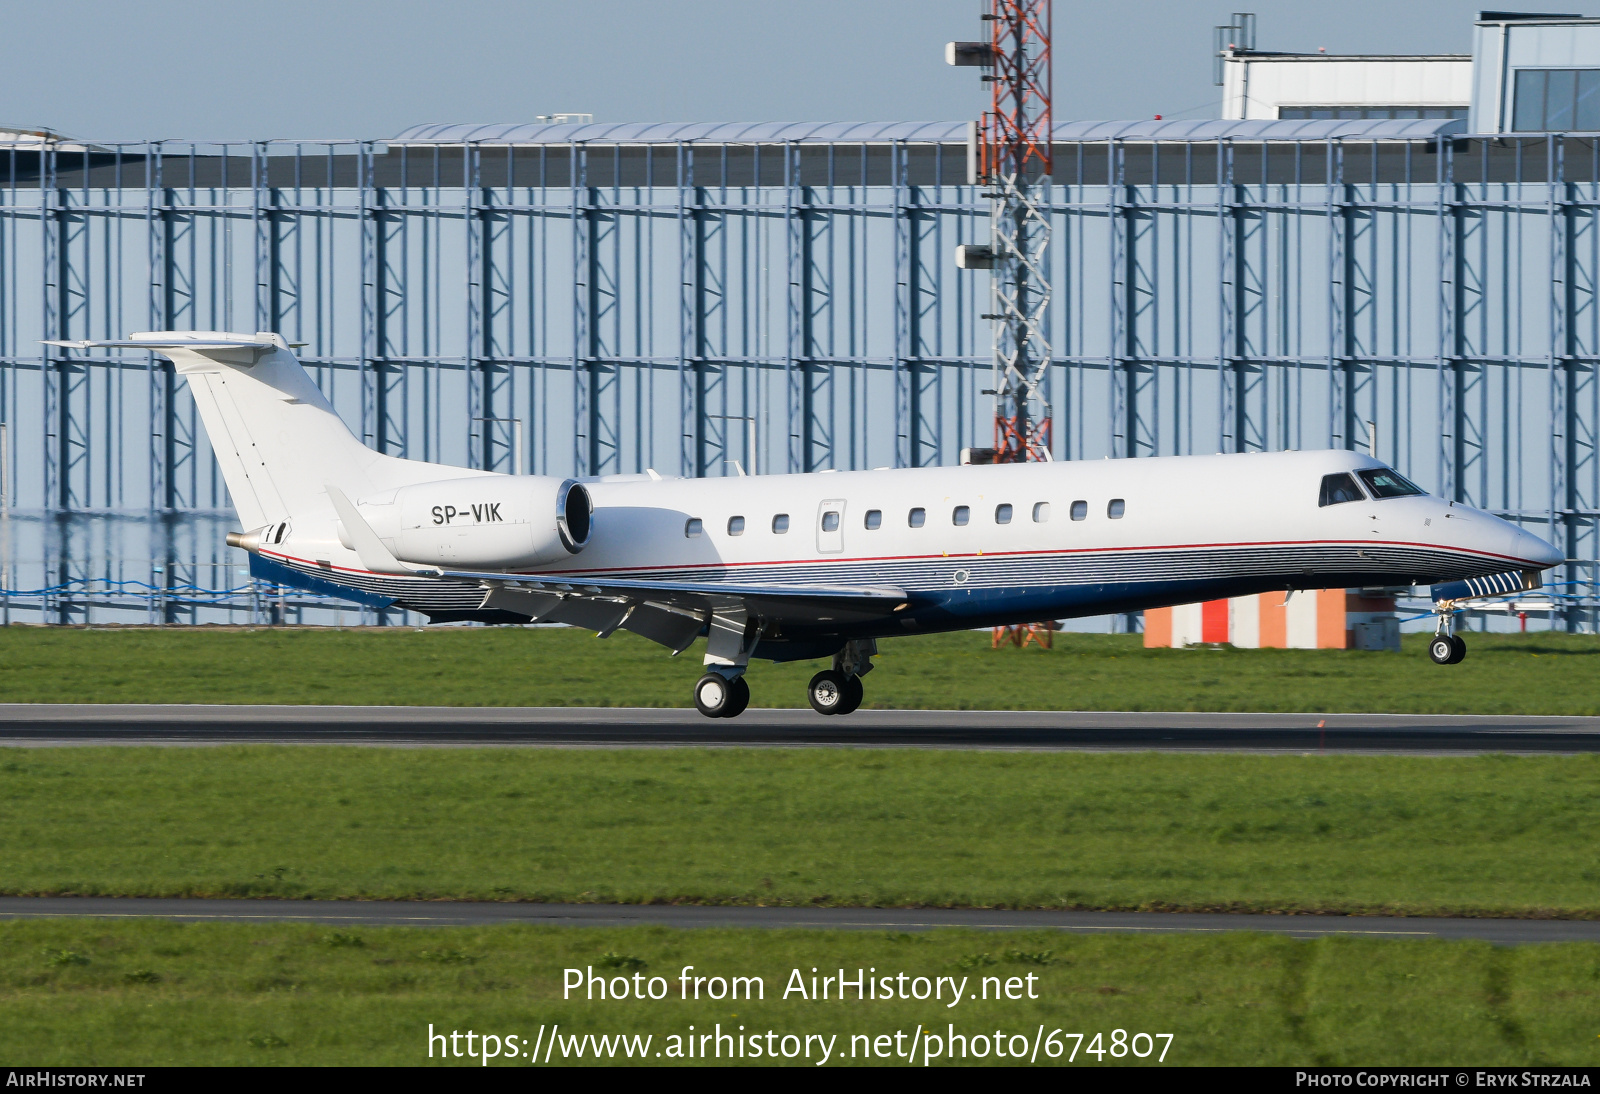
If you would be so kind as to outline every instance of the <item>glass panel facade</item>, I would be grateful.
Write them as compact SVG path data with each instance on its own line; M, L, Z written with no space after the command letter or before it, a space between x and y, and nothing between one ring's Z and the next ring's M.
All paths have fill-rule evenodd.
M1373 105L1279 106L1278 118L1288 120L1329 119L1464 119L1468 118L1468 106L1433 106L1394 104Z
M1512 130L1517 131L1541 131L1543 127L1545 93L1548 73L1543 70L1522 70L1515 73Z
M1511 130L1523 132L1585 132L1600 131L1600 69L1522 69L1515 72Z
M1576 99L1573 123L1574 131L1589 132L1600 131L1600 70L1582 70L1577 75Z

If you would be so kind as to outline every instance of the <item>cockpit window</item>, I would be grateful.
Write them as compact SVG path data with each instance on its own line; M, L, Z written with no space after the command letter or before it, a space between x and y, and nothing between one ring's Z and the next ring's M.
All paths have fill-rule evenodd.
M1422 495L1426 492L1391 469L1370 469L1357 472L1375 498L1382 499L1407 496Z
M1319 507L1364 500L1364 496L1351 476L1345 472L1323 476L1319 500Z

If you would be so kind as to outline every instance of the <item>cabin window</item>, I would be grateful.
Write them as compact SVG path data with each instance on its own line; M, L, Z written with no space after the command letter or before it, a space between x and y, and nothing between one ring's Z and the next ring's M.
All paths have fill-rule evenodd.
M873 509L866 512L864 520L864 525L867 530L875 530L881 527L882 521L882 514L880 510Z
M840 525L840 515L838 511L827 511L822 515L821 524L822 530L826 532L834 532L838 530Z
M965 526L969 523L970 517L970 507L966 506L956 506L952 512L952 523L957 526Z
M1087 503L1085 500L1077 500L1072 503L1070 510L1070 516L1073 521L1081 521L1086 519L1088 510Z
M1032 518L1035 523L1043 523L1049 520L1050 507L1048 502L1038 502L1033 506L1032 513Z
M687 538L697 538L703 535L703 521L699 518L691 518L686 521L684 533Z
M1010 524L1013 514L1013 506L1010 504L1001 504L996 507L995 514L995 522L998 524Z
M910 510L908 516L908 525L912 528L920 528L924 526L926 518L926 514L925 509L919 507Z
M772 532L775 534L784 534L789 530L790 518L788 514L776 514L772 520Z
M1111 519L1119 519L1123 517L1125 512L1125 499L1112 499L1109 503L1107 509L1107 516Z
M1324 476L1321 483L1318 507L1365 500L1363 495L1352 477L1346 473L1338 473Z
M729 536L739 536L743 534L745 529L745 518L742 516L732 516L728 522L727 529Z
M1427 493L1394 471L1387 469L1370 469L1357 472L1375 498L1380 499L1407 496L1422 495Z

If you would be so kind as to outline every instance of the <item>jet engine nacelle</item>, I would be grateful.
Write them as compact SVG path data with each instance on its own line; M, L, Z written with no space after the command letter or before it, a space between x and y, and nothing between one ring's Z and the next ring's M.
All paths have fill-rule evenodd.
M439 481L404 487L385 495L360 499L355 507L395 558L408 563L466 568L502 569L553 563L580 552L590 539L593 506L587 490L575 480L541 476L484 476ZM346 547L355 549L341 522L338 535Z

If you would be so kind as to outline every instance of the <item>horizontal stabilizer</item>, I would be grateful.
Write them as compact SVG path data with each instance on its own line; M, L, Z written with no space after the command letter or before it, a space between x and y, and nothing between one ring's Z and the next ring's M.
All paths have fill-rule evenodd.
M1542 587L1541 572L1536 570L1513 571L1430 586L1430 594L1434 601L1470 599L1503 595L1536 590Z
M180 348L196 350L215 349L271 349L274 343L264 340L173 340L169 341L137 340L104 341L82 340L75 341L53 340L43 340L42 344L72 349L124 348L158 351L164 348Z

